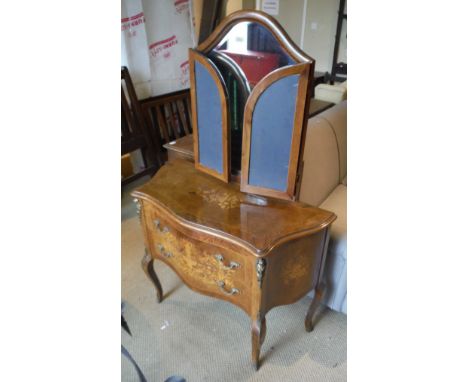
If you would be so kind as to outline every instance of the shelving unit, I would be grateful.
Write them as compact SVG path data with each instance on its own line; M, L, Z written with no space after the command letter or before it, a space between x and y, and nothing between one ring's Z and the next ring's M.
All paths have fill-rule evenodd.
M331 73L330 84L334 84L335 80L337 80L340 82L346 80L347 70L347 64L342 62L338 63L338 58L340 43L343 21L343 20L347 20L347 14L344 13L345 3L346 5L346 0L340 0L339 8L338 13L337 27L335 39L332 68Z

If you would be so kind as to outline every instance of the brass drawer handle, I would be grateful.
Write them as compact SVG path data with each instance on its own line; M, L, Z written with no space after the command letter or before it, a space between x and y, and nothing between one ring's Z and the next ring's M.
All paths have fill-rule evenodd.
M232 261L231 261L229 265L227 267L224 263L224 259L223 255L219 254L215 254L215 257L217 261L221 263L222 268L225 270L231 270L236 269L240 267L240 264L236 262Z
M170 252L165 252L164 247L162 244L158 244L157 247L158 249L164 257L169 258L173 257L173 254Z
M217 284L223 292L227 295L235 295L239 293L239 290L236 288L232 288L231 291L226 290L225 287L225 282L220 280L220 281L217 282Z
M161 230L161 223L159 219L155 219L154 222L156 228L159 232L163 233L167 233L169 232L169 228L166 226L164 226Z

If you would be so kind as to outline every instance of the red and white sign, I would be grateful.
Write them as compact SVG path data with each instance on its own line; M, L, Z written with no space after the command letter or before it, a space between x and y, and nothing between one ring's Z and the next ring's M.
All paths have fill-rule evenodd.
M131 17L122 18L121 21L122 25L121 30L124 31L130 28L135 27L145 22L144 18L144 14L145 13L141 12L140 13Z
M191 8L192 0L121 0L122 8L121 25L122 41L122 65L128 66L131 75L139 98L144 98L181 90L189 87L188 58L188 49L195 46Z
M162 58L168 59L169 58L171 54L171 50L174 46L178 44L177 37L174 35L170 37L160 41L153 43L149 46L149 50L152 58L159 58L164 57Z
M174 8L175 6L176 13L181 14L184 12L188 12L189 11L190 1L188 0L176 0L174 3Z

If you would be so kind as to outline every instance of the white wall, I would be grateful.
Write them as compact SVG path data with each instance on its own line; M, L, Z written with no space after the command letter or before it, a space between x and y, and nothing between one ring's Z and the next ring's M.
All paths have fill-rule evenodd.
M316 65L315 69L318 71L331 71L333 56L333 50L335 41L335 37L339 4L339 0L308 0L304 34L304 44L303 49L316 60ZM340 51L342 51L344 45L340 45ZM343 22L343 30L346 26Z
M272 16L277 19L297 45L301 46L301 39L302 29L304 26L304 36L302 49L308 54L316 60L315 71L331 71L339 4L339 0L279 0L279 15ZM340 52L338 62L342 61L346 62L346 31L347 23L344 19L340 47ZM306 12L305 23L303 23L304 19L304 3L306 7Z
M302 26L304 0L279 0L279 15L273 15L285 29L289 35L294 41L298 45L300 45Z

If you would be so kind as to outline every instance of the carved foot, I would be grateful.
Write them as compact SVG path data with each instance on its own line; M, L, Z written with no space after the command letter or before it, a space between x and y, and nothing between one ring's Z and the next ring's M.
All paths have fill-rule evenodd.
M265 338L266 332L266 322L265 317L261 318L259 317L252 322L252 363L256 371L259 367L259 362L260 350Z
M314 328L313 323L313 319L318 307L319 307L325 293L325 284L321 283L320 286L315 289L315 294L310 306L306 315L305 322L305 329L307 332L311 332Z
M163 298L163 294L162 287L153 267L153 262L154 260L145 248L145 254L141 262L142 267L144 271L147 276L152 282L156 288L157 298L158 303L160 303L161 302Z

